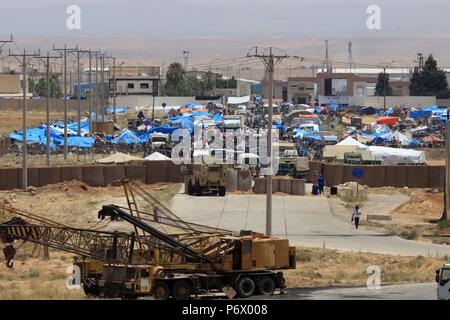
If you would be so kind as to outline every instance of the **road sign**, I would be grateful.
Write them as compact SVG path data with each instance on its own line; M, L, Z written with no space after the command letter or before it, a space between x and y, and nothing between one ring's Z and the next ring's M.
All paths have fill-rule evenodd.
M362 168L357 167L352 170L352 175L354 178L358 178L358 179L363 177L364 173Z

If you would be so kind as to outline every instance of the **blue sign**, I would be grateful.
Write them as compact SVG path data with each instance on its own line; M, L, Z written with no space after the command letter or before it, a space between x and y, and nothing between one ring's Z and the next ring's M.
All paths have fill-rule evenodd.
M354 168L352 171L352 176L355 178L362 178L364 173L362 169L358 167L359 168Z

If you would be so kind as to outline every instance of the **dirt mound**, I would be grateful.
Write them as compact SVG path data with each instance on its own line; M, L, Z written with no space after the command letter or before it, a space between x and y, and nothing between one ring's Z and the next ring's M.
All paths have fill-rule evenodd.
M423 192L412 196L410 200L404 204L398 207L394 212L394 214L403 215L413 215L422 217L427 219L432 218L436 218L440 217L443 211L444 205L444 199L442 193L427 192Z

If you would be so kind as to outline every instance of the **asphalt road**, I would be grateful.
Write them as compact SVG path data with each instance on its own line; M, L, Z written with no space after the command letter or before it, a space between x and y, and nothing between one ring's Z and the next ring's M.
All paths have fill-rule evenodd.
M379 289L369 289L365 287L321 288L288 288L286 294L280 295L274 295L270 297L264 297L256 296L257 299L271 299L275 300L279 299L284 300L437 300L436 284L432 283L425 283L423 284L413 284L397 285L383 286Z
M427 256L450 256L450 246L430 244L406 240L397 237L387 236L382 233L370 230L364 227L356 230L351 223L335 216L331 213L330 204L327 198L323 197L273 196L273 236L287 236L293 245L316 247L323 247L347 251L355 251L414 256L418 255ZM180 218L193 222L236 231L244 229L265 233L266 209L265 195L229 195L225 197L209 196L196 197L183 194L178 194L171 200L170 205L173 210Z

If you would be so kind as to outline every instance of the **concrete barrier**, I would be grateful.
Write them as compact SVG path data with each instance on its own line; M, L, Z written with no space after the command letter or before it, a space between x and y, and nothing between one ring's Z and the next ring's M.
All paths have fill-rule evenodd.
M273 177L272 180L272 193L275 193L280 191L279 186L279 180L281 180L277 177Z
M294 195L305 196L306 194L306 189L305 184L306 180L302 179L293 179L291 183L292 186L291 191L292 189L291 194Z
M27 173L27 185L30 186L34 187L38 187L40 186L39 173L39 168L28 168ZM23 188L22 179L22 169L19 169L18 176L18 182L19 188Z
M152 161L147 164L146 179L146 183L148 184L152 184L160 182L167 182L169 181L168 170L168 162L166 161Z
M19 170L21 169L15 168L6 168L0 170L0 190L10 190L15 189L20 187L21 183L19 183Z
M104 166L103 171L104 177L104 181L105 185L120 185L121 180L126 177L125 176L125 166L119 165L117 166Z
M184 178L182 174L181 173L180 166L179 166L175 164L170 160L166 160L168 161L162 161L160 162L165 162L165 164L167 167L167 175L168 175L166 179L167 182L177 183L185 181L184 180Z
M71 180L83 181L83 176L82 167L76 166L70 166L66 167L60 167L60 181L62 182L73 181Z
M102 166L83 166L82 169L83 182L88 185L91 186L105 186L104 171L104 167Z
M61 181L61 171L59 167L41 167L43 168L39 168L39 186L44 186L46 185L60 183Z
M146 182L147 168L145 165L128 165L126 166L125 167L125 176L131 180L139 180L145 183Z
M255 177L254 182L253 192L257 194L265 194L266 192L266 179L264 178L256 178Z
M292 194L292 179L279 179L279 192L280 192L288 194Z

